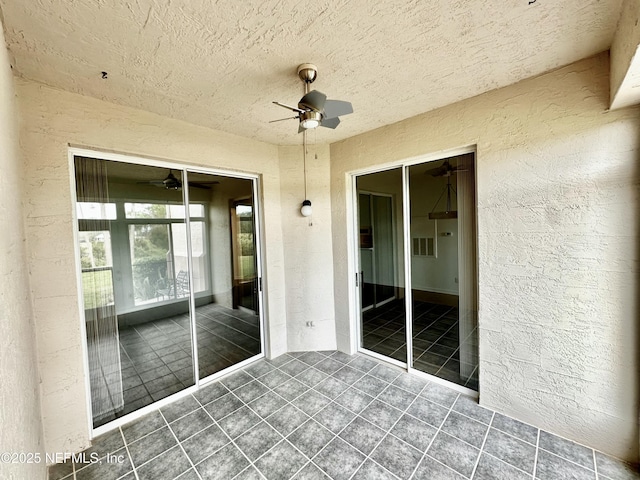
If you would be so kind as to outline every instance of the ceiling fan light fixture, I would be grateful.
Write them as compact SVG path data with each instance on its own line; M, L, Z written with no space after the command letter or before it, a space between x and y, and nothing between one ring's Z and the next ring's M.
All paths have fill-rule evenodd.
M300 114L300 119L302 128L307 129L313 129L317 128L320 124L322 119L321 113L312 111L308 111Z

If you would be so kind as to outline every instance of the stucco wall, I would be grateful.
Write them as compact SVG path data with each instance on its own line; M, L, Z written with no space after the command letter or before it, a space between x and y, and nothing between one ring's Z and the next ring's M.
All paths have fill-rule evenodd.
M40 409L34 326L27 277L22 208L22 171L20 160L18 138L18 125L14 86L9 60L0 23L0 172L0 216L3 222L3 232L0 236L0 339L0 451L15 453L43 453L43 439ZM44 457L40 463L0 463L0 479L42 479L46 477Z
M354 291L348 287L352 276L347 236L348 207L347 172L477 143L480 327L480 402L484 405L621 458L638 460L638 250L640 123L638 108L607 112L609 93L609 61L606 53L535 78L331 145L331 175L336 314L338 346L347 352L351 345L349 311Z
M285 261L287 300L287 334L289 351L326 350L336 349L335 321L334 316L332 246L329 145L309 145L307 159L307 197L312 203L313 216L305 218L299 213L304 196L304 172L302 147L279 147L280 160L283 242ZM314 326L308 327L306 322L313 322Z
M264 219L263 228L265 244L267 332L273 356L285 352L287 347L283 252L280 204L280 177L277 147L144 112L57 90L25 80L17 80L18 105L21 116L20 140L26 177L24 194L29 267L38 345L38 358L41 374L42 413L46 450L51 451L78 451L89 444L89 422L87 413L73 235L71 188L71 175L67 150L70 144L157 158L199 166L207 166L261 174Z

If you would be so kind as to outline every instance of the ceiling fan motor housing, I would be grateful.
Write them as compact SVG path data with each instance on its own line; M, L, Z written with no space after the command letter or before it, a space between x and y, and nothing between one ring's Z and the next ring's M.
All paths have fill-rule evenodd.
M297 73L299 78L307 84L313 83L317 77L317 67L313 64L305 63L298 66Z

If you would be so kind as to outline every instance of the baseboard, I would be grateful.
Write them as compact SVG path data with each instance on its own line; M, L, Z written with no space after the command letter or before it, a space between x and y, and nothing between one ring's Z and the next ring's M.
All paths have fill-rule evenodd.
M442 305L454 307L458 307L459 303L459 299L458 295L449 294L412 289L413 300L427 302Z

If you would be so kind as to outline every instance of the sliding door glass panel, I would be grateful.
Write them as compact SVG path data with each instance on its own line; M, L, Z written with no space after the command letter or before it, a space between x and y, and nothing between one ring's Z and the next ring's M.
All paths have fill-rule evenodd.
M406 362L406 335L405 314L402 227L402 168L390 170L356 177L356 187L358 192L359 266L361 309L361 348L389 357L402 362Z
M184 253L186 242L184 207L181 188L168 188L163 181L170 173L168 169L81 157L75 157L79 249L82 272L82 288L89 360L90 386L94 428L195 384L188 296L188 267ZM180 175L174 171L172 175L179 181Z
M188 172L189 198L191 204L201 205L200 210L190 209L190 219L193 277L195 296L195 312L197 331L199 376L203 378L261 353L257 267L253 188L253 180L192 172Z
M413 364L414 368L477 391L478 383L476 267L475 242L475 182L473 153L438 161L408 167L410 208L411 277Z

